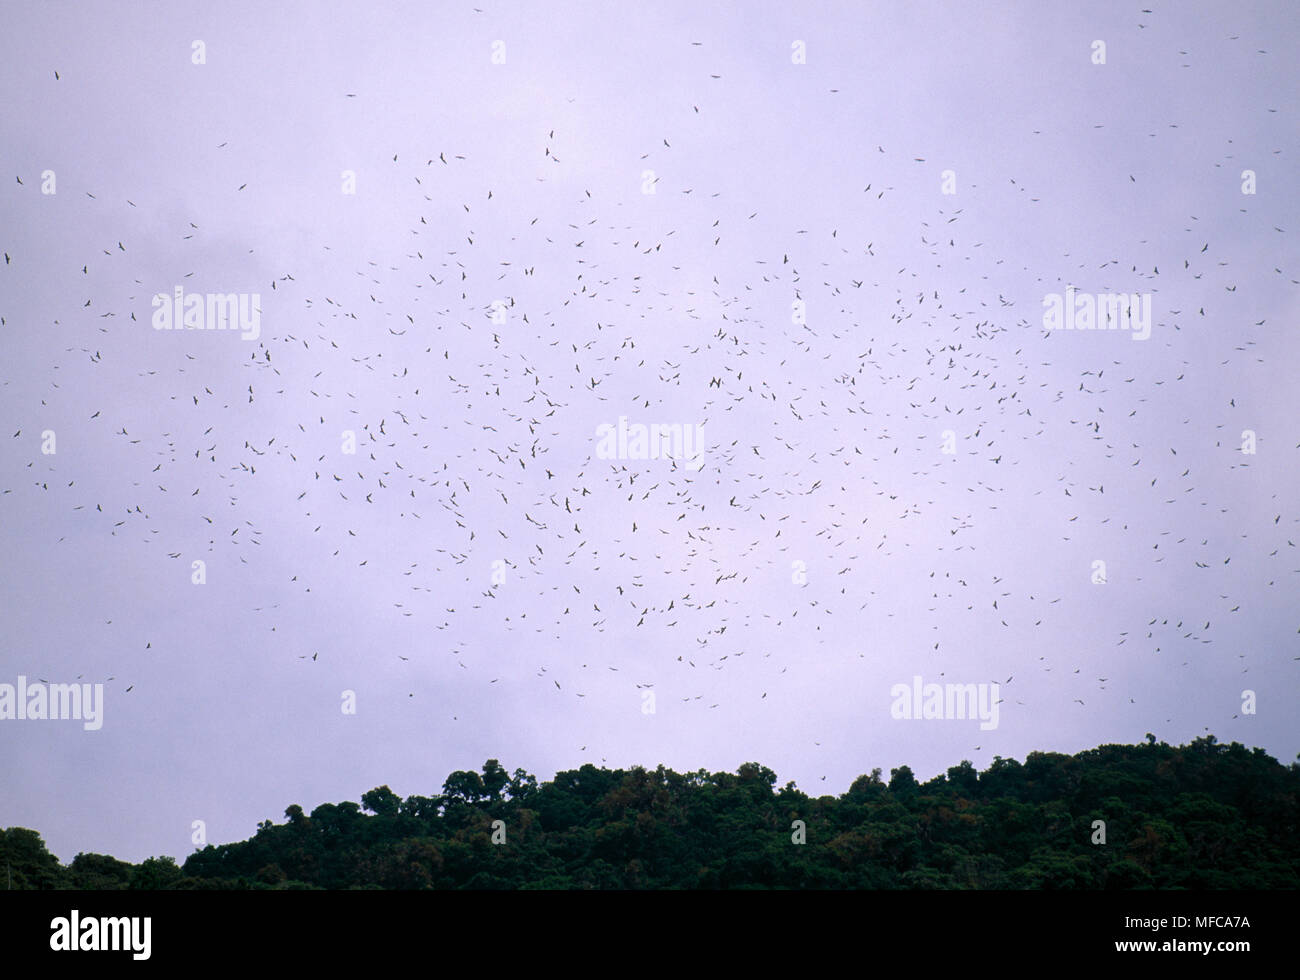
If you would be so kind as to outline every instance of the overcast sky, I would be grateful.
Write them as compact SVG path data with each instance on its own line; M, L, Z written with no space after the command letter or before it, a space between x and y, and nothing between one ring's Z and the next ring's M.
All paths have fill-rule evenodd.
M212 843L245 838L294 802L310 809L386 784L402 796L437 794L448 773L494 759L544 778L584 764L726 770L757 760L812 795L843 793L856 775L907 764L924 780L958 763L1143 740L1235 739L1290 762L1300 750L1300 459L1297 384L1297 9L1293 3L911 4L499 4L6 4L0 16L0 480L0 683L103 683L102 728L71 720L0 719L0 825L36 828L63 862L81 851L186 857L197 819ZM1043 302L1068 289L1150 302L1149 337L1135 329L1047 330ZM255 330L155 330L153 296L238 294L260 311ZM996 685L997 727L974 718L902 719L892 691L923 683ZM598 428L621 420L698 435L698 459L602 458Z

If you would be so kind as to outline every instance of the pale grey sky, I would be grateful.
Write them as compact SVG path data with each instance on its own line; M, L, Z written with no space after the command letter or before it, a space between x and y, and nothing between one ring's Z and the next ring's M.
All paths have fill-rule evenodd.
M494 758L544 778L585 763L727 769L758 760L811 794L844 792L857 774L908 764L924 780L957 763L1142 740L1186 741L1208 732L1295 759L1300 681L1297 400L1297 10L1293 4L960 4L532 5L464 4L8 5L0 17L0 450L0 681L105 682L104 724L0 719L0 825L35 827L64 862L80 851L185 857L197 819L212 843L249 837L259 821L387 784L401 795L436 793L448 773ZM1045 331L1043 298L1064 290L1151 295L1152 333ZM1000 685L997 729L972 719L894 720L889 691L913 680ZM257 293L261 333L153 330L152 295ZM705 464L597 458L598 425L699 425Z

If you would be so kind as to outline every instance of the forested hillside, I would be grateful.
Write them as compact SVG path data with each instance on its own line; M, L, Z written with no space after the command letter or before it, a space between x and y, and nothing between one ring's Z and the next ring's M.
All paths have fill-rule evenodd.
M438 795L400 797L384 785L363 794L360 802L287 807L284 823L263 822L250 840L196 850L180 866L165 856L134 865L103 855L81 853L67 866L60 865L34 831L13 827L0 835L0 855L14 888L138 889L351 888L414 889L738 889L771 888L960 889L1292 889L1300 887L1300 763L1285 767L1262 751L1205 737L1182 747L1149 740L1143 745L1106 745L1077 755L1032 752L1024 762L998 758L982 773L965 761L923 784L905 767L858 777L843 795L812 797L759 764L745 763L735 774L582 767L541 784L520 768L510 773L492 759L478 772L454 771Z

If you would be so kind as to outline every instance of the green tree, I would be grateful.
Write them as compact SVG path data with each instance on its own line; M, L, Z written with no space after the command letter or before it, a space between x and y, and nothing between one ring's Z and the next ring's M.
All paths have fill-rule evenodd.
M496 759L489 759L483 764L481 781L484 795L494 801L500 798L501 792L510 782L509 775Z
M129 882L129 888L133 890L164 890L177 884L185 875L171 856L149 857L133 869Z
M401 806L401 799L388 788L387 784L363 794L361 798L362 807L369 812L382 817L396 816Z
M964 760L957 766L947 769L947 781L955 789L962 794L968 796L973 796L978 793L979 775L969 760Z
M918 789L918 785L910 767L905 765L891 770L891 779L889 785L890 793L898 796L914 796Z
M485 790L481 776L477 772L467 771L456 771L449 775L443 786L443 795L449 803L458 802L466 804L474 804L485 798Z
M69 886L74 889L83 890L118 890L128 887L132 871L132 865L107 855L88 853L78 853L69 868Z
M40 834L27 828L15 827L0 831L0 869L5 873L4 886L17 890L49 890L63 887L65 880L64 870L54 855L50 854Z

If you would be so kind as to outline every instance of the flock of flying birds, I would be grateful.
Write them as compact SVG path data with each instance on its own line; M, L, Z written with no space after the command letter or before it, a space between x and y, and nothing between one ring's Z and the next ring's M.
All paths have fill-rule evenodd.
M384 155L387 203L407 216L387 255L370 257L337 240L264 282L181 273L186 290L260 293L261 337L154 332L149 298L174 283L137 254L161 225L146 224L148 184L116 204L86 190L96 218L122 230L84 243L70 290L97 271L113 285L49 317L78 342L0 367L11 393L20 373L39 386L39 403L8 406L24 422L8 435L0 508L24 504L124 549L144 550L188 580L198 559L212 578L247 577L247 614L265 625L267 654L311 664L382 655L401 663L414 700L429 660L455 666L463 691L503 684L574 700L650 690L688 710L726 709L733 698L772 702L815 650L820 663L889 660L895 679L997 680L1004 700L1043 713L1143 697L1133 684L1109 684L1138 656L1162 662L1169 684L1211 655L1249 673L1252 651L1215 643L1224 626L1293 601L1297 572L1295 496L1265 487L1266 513L1233 494L1257 458L1240 452L1241 431L1256 424L1214 374L1257 370L1256 344L1273 329L1236 287L1270 276L1295 286L1295 269L1241 267L1188 223L1098 263L1062 256L1012 270L982 248L994 229L962 195L896 205L895 184L926 159L877 144L837 223L785 228L755 200L683 181L671 164L675 144L708 139L708 92L639 161L657 171L655 194L615 197L558 179L572 134L548 127L535 148L539 173L508 187L486 186L472 153L446 147ZM1046 332L1038 300L1067 282L1099 291L1152 290L1158 299L1151 338ZM596 428L620 421L697 426L703 460L600 458ZM280 623L310 621L361 595L365 612L412 641L379 653L333 647L327 634L296 635ZM76 412L76 443L104 448L111 466L74 452L40 453L46 411ZM169 231L179 261L204 254L204 216L191 214ZM157 637L134 636L126 692L148 680ZM0 295L16 296L34 264L7 249ZM912 238L884 240L868 230L884 215L911 215ZM229 158L231 196L257 183L258 174L241 174L231 139L212 144ZM965 665L973 642L1005 673L975 677ZM1007 176L1012 216L1044 199ZM15 333L43 325L0 324L0 349L14 350ZM35 194L33 175L18 174L8 193ZM1273 432L1258 453L1296 453ZM1107 560L1106 586L1094 580L1093 559ZM647 207L667 197L671 224ZM1023 694L1029 670L1050 680ZM880 651L881 634L907 646Z

